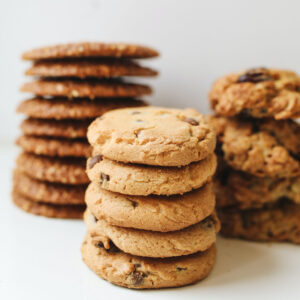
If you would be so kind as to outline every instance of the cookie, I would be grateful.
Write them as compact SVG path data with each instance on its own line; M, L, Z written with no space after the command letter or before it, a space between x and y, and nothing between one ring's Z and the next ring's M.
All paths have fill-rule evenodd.
M87 129L89 125L92 121L91 119L79 120L54 120L50 119L46 120L42 119L28 118L23 121L20 126L22 131L25 135L44 136L52 137L75 138L85 138L87 133Z
M258 118L273 117L278 120L283 119L300 117L300 77L295 73L290 71L270 69L258 68L242 72L228 75L216 81L211 91L209 96L212 108L221 116L232 116L240 114Z
M300 205L286 202L282 202L266 208L258 209L241 210L232 208L229 208L220 210L219 216L222 226L221 233L228 237L235 237L257 241L277 241L275 242L287 241L298 244L300 244Z
M228 165L235 169L243 171L259 177L291 177L300 175L300 125L291 120L286 120L276 121L272 119L268 119L260 121L259 120L229 119L222 119L226 124L221 138L222 148L224 159Z
M42 202L49 203L57 205L62 205L66 204L71 205L84 205L84 196L86 185L67 185L55 183L51 183L34 179L17 170L14 172L13 179L13 186L17 193L36 202Z
M85 99L77 99L73 101L69 101L65 98L44 99L38 97L32 99L26 100L20 103L17 109L17 112L22 113L34 118L47 119L54 119L58 120L63 119L80 119L95 118L100 116L106 112L110 110L125 107L131 107L144 106L147 104L143 101L129 98L115 99L99 99L92 101Z
M121 43L112 43L90 42L83 42L79 43L73 43L50 46L38 48L24 52L22 56L23 60L40 60L53 59L68 58L101 57L129 58L144 58L155 57L159 55L157 51L151 48L140 45L129 44Z
M109 112L100 118L96 119L90 126L88 130L88 139L92 146L94 155L100 154L112 160L150 165L171 166L183 166L205 158L214 150L216 141L214 132L204 116L192 109L181 110L156 107L145 107L141 108L136 108L120 109Z
M102 189L98 182L91 182L86 192L85 200L92 214L98 219L103 219L112 225L124 227L164 232L179 230L197 223L201 221L213 213L215 204L215 196L212 189L212 183L210 182L200 189L182 195L164 196L130 196L112 192Z
M128 195L150 195L148 194L165 195L182 194L203 186L207 181L211 179L216 169L216 155L210 154L207 158L180 168L176 167L160 167L131 164L126 164L110 160L100 156L95 156L89 159L87 163L87 173L91 181L98 181L104 189Z
M169 257L193 254L199 251L204 251L211 247L216 241L216 233L219 231L220 227L219 221L215 213L196 224L179 231L167 232L158 232L141 230L129 228L124 228L108 224L104 219L96 219L88 209L84 215L84 220L87 226L87 230L92 238L95 245L102 244L105 249L109 250L111 247L111 243L116 246L122 251L129 254L146 257Z
M236 171L229 168L222 173L218 175L215 179L214 189L216 194L217 206L222 207L234 205L240 209L260 208L267 204L275 203L281 199L285 198L295 203L300 204L300 177L279 178L263 177L262 178L241 172Z
M26 71L26 75L35 76L60 78L61 77L72 77L84 79L87 78L109 78L125 76L154 76L158 74L158 72L149 68L141 66L135 62L127 60L113 59L79 59L75 60L63 60L41 61L36 62Z
M90 81L83 80L67 79L63 80L49 79L42 79L26 83L19 89L23 92L27 92L39 96L49 96L75 98L80 98L85 97L90 99L94 99L98 97L136 97L144 95L148 95L152 93L151 87L144 85L127 83L117 80L88 80Z
M16 144L20 146L24 151L38 155L54 156L63 157L69 156L76 157L89 157L91 154L91 150L90 146L85 139L70 139L58 138L42 137L22 135L17 139Z
M79 219L82 219L83 211L84 213L85 206L81 205L57 205L33 201L30 199L22 195L15 191L13 191L12 196L13 201L16 206L25 211L33 214L51 218Z
M89 268L95 272L98 276L117 285L135 289L154 289L158 288L182 286L194 283L207 277L212 269L216 259L216 249L215 245L203 252L199 252L191 255L172 258L147 258L134 256L120 251L116 247L109 251L102 247L98 247L94 245L90 236L86 236L81 247L82 258Z
M19 170L32 178L44 181L60 183L69 184L85 184L89 182L89 180L85 172L85 158L67 158L49 157L37 155L27 153L23 153L18 156L16 163Z

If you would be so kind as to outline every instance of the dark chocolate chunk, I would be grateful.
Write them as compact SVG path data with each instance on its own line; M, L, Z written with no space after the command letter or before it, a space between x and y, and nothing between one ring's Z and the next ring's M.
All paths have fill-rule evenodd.
M88 162L88 167L89 169L93 168L94 165L99 162L102 161L103 157L101 155L97 155L92 157L91 157Z
M257 69L252 69L248 70L245 74L242 75L238 78L237 83L242 83L247 82L256 83L264 81L272 80L271 76L268 73L267 69L263 68L255 68Z
M187 268L178 267L176 268L178 272L179 271L187 270Z
M140 271L134 270L131 274L132 281L134 285L138 285L142 284L145 277L147 277L147 276L144 272Z
M192 118L188 118L188 117L183 120L183 121L188 123L194 126L200 125L199 124L199 122Z
M104 173L101 173L100 177L101 175L101 182L109 181L110 180L110 176Z

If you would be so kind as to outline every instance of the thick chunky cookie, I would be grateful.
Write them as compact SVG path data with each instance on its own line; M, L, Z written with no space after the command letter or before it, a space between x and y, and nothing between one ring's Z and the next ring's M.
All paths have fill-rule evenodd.
M132 164L126 164L110 160L101 156L95 156L89 159L87 163L87 173L91 181L99 182L104 189L128 195L147 195L151 194L162 195L167 195L182 194L200 187L210 180L215 172L217 163L215 154L211 154L206 158L198 162L192 163L183 167L160 167Z
M68 80L43 79L35 81L26 83L21 87L21 92L28 92L34 94L38 96L49 96L75 98L80 98L85 97L90 99L94 99L98 97L137 97L143 95L148 95L152 92L150 87L145 85L127 83L117 80L91 80L87 81L83 80Z
M51 218L55 218L78 219L82 218L85 207L84 205L57 205L46 203L37 202L30 199L20 194L17 191L13 191L12 196L13 201L16 206L25 211L33 214Z
M276 121L272 119L258 120L229 119L223 118L221 122L214 122L214 127L222 123L223 133L220 133L220 126L218 130L221 136L219 140L222 145L222 150L224 154L224 159L228 165L238 170L244 171L259 177L286 177L299 176L300 172L300 125L291 120L286 120Z
M73 139L57 138L43 137L31 136L23 135L17 139L16 143L26 152L27 152L39 155L53 156L64 157L68 156L77 157L89 157L91 154L91 148L85 139Z
M194 283L206 277L212 269L216 259L216 249L215 245L203 252L199 252L191 255L171 258L147 258L135 256L122 252L116 247L108 251L103 247L98 247L93 244L91 237L86 236L81 247L82 258L89 268L95 272L98 276L115 284L126 287L136 289L153 289L158 288L182 286Z
M54 137L73 138L86 138L87 129L92 120L88 119L82 120L57 120L47 119L49 120L29 118L24 120L21 124L21 129L25 135L44 136Z
M96 182L92 182L86 191L85 200L92 214L98 219L105 219L109 224L124 227L148 230L164 232L179 230L197 223L201 221L213 213L215 204L215 196L212 190L212 182L199 189L182 195L164 196L130 196L112 192L102 189L100 184Z
M141 66L135 62L127 60L113 59L98 60L96 59L78 59L76 60L63 60L41 61L36 62L26 71L26 75L46 77L53 77L57 78L62 77L74 77L83 79L91 77L94 78L110 78L124 76L154 76L158 74L155 70Z
M94 148L94 155L100 154L112 160L152 165L169 166L183 166L199 160L203 159L213 152L216 143L215 134L205 117L192 109L179 110L156 107L144 107L140 108L119 109L109 112L100 118L96 119L90 126L88 130L88 137L89 141Z
M159 55L157 51L151 48L139 45L120 43L112 43L90 42L83 42L79 43L73 43L50 46L33 49L23 53L22 58L26 60L42 60L49 59L72 58L97 57L104 57L127 58L144 58L155 57Z
M71 205L77 204L84 205L84 196L86 185L76 185L78 186L46 182L37 180L32 178L17 170L14 173L13 177L13 181L14 189L20 194L32 200L32 201L49 203L58 205L62 205L66 204Z
M87 228L89 234L92 238L95 245L102 244L104 248L110 250L112 243L122 251L134 255L148 257L170 257L193 254L199 251L204 251L211 247L216 241L216 235L220 228L219 221L215 213L196 224L179 231L165 232L158 232L141 230L130 228L124 228L108 224L104 219L96 219L88 209L85 213L84 218Z
M272 206L260 209L238 210L239 209L229 208L220 210L219 216L222 226L221 233L226 236L231 237L236 237L258 241L287 241L300 244L300 205L291 203L283 202L284 203L279 203Z
M17 159L16 163L18 169L29 176L36 179L44 181L61 183L68 184L84 184L90 182L85 172L85 158L67 158L49 157L37 155L26 153L22 153Z
M80 119L95 118L100 116L106 112L115 109L125 107L133 107L144 106L147 104L142 101L129 98L115 99L99 99L92 101L85 99L77 99L73 101L69 101L65 98L56 98L50 99L38 98L34 98L21 102L17 109L17 112L22 113L34 118L49 119L54 119L58 120L63 119Z
M263 177L262 178L227 168L215 178L214 187L216 195L217 207L234 206L240 209L260 208L267 204L274 203L284 198L290 199L292 202L300 204L300 177L279 178Z
M214 85L209 95L212 107L219 115L226 116L233 116L239 114L250 116L257 118L272 117L278 119L296 118L300 117L300 78L296 73L289 71L259 68L228 75L218 80Z

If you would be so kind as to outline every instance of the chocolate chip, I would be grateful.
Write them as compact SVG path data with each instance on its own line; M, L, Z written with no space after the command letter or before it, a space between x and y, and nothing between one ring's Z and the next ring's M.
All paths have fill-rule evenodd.
M98 242L97 245L98 248L104 248L104 244L102 242Z
M183 121L188 123L194 126L200 125L199 124L199 122L192 118L188 118L188 117L183 120Z
M187 268L178 267L176 268L178 272L179 271L187 270Z
M137 268L141 267L141 264L139 263L137 263L133 265L135 266L133 267Z
M256 83L264 81L267 81L272 79L268 73L268 70L264 68L255 68L257 69L252 69L248 70L245 74L242 75L238 78L237 83L242 83L247 82Z
M147 274L143 273L145 272L134 270L131 274L132 281L134 285L139 285L143 283L145 277L147 277Z
M207 229L208 229L212 228L215 224L215 222L212 217L208 216L210 217L205 218L202 222L203 227Z
M97 155L92 157L91 157L88 162L88 167L89 169L93 168L94 165L99 162L102 161L103 158L102 155Z
M101 179L102 184L104 182L106 182L110 180L110 176L104 173L101 173L100 177Z
M109 249L107 249L107 252L112 253L116 253L121 251L119 249L110 239L109 244Z

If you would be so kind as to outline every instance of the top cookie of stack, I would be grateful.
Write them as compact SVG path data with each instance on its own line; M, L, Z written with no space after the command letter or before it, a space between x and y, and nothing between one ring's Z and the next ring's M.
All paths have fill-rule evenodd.
M84 218L87 226L88 234L82 246L83 259L99 276L116 284L132 288L157 288L186 285L204 278L213 267L215 259L215 246L216 234L219 229L219 223L215 213L215 201L211 181L216 168L216 158L214 152L216 139L215 134L204 116L191 109L182 110L153 107L119 109L109 112L94 121L88 129L88 139L93 148L93 156L87 162L87 173L92 182L88 188L85 197L87 208Z
M91 150L86 138L87 127L93 119L110 110L123 107L133 107L147 105L136 97L151 94L151 88L145 85L128 83L119 78L123 76L157 76L157 71L139 65L133 58L143 58L154 57L159 54L154 50L143 46L123 44L87 43L78 43L52 46L28 51L23 54L23 59L33 61L33 65L26 71L27 75L34 76L39 78L22 86L20 91L36 94L34 98L22 102L18 108L18 112L25 114L29 117L23 121L21 128L24 134L17 141L24 151L17 160L17 170L14 177L14 188L13 197L16 204L29 212L51 217L81 217L84 201L84 193L88 179L85 172L85 158L91 155Z
M300 171L300 125L292 119L300 116L300 78L295 72L279 70L259 68L225 76L218 80L214 85L210 94L211 103L218 116L211 118L218 134L220 161L220 171L216 179L217 204L220 208L223 233L230 236L241 237L254 240L275 241L282 241L286 240L296 243L300 243L300 199L299 195Z

